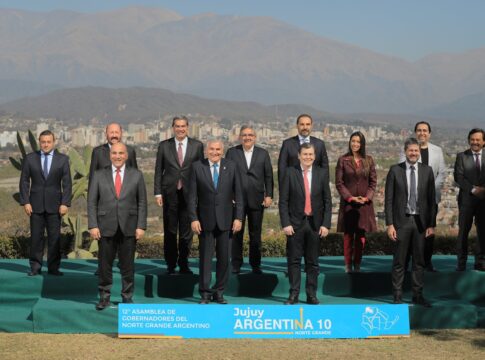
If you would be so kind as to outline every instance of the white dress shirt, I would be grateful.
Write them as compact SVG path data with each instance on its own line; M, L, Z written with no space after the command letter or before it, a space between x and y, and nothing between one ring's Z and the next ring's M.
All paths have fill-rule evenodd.
M246 150L243 148L244 154L245 156L248 169L249 169L251 162L252 157L254 149L254 146L250 148L252 149Z
M304 137L300 135L298 135L300 144L306 143L310 143L310 136Z
M112 166L112 172L113 184L115 184L116 175L116 171L117 169L113 164ZM126 165L124 164L120 169L120 174L122 184L123 182L125 169Z

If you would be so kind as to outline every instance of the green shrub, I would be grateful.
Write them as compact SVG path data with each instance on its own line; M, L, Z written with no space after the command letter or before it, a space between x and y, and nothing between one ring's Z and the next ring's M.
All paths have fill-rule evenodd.
M0 236L0 258L28 258L30 249L30 237L18 237ZM392 255L393 253L395 244L387 238L387 234L382 232L368 234L364 251L364 255ZM262 236L262 257L282 257L286 256L286 238L282 232L269 233ZM153 237L147 236L137 242L137 248L138 258L153 258L158 259L163 258L163 239L160 237ZM331 233L328 237L320 241L320 256L343 256L343 245L342 234L338 233ZM454 255L456 252L456 237L438 235L435 240L434 253L441 255ZM64 257L73 247L73 240L71 234L61 234L61 251ZM197 236L194 235L190 256L196 258L199 256L199 241ZM247 258L249 249L249 243L248 236L245 235L243 253ZM470 237L469 254L473 253L475 237ZM88 238L83 243L83 248L88 249L90 242Z

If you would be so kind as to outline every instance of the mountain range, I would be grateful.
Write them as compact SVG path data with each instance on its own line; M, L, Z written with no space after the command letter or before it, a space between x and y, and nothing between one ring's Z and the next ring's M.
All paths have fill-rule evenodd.
M269 17L222 16L211 14L184 17L172 11L157 8L131 7L100 13L81 13L66 11L42 13L0 8L0 79L10 79L46 85L46 89L53 90L50 86L71 88L88 86L117 88L128 87L164 88L174 92L233 101L252 101L267 105L284 103L301 104L331 112L350 113L357 112L426 114L443 117L462 116L461 112L454 113L451 109L469 110L463 105L485 94L485 47L458 54L433 54L414 62L377 53L360 47L339 42L313 34ZM472 122L485 106L483 105L467 116ZM0 89L0 101L13 100L13 94L5 97ZM40 85L40 92L23 96L41 95L45 92Z

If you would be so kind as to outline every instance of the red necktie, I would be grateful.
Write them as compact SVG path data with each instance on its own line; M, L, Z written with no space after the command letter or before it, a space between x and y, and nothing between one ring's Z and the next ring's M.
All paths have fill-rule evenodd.
M120 172L120 169L116 169L115 184L115 189L117 198L121 197L120 196L120 195L122 184Z
M181 168L183 164L183 153L182 142L179 142L178 151L177 149L178 161ZM177 183L177 190L180 190L182 187L182 181L180 178Z
M308 170L304 170L304 177L305 197L305 204L304 211L305 215L310 216L312 213L311 201L310 192L310 187L308 177Z

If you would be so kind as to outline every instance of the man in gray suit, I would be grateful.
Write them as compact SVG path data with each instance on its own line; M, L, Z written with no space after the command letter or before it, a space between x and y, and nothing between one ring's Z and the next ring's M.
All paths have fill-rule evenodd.
M431 135L431 127L429 123L425 121L420 121L415 124L414 131L420 146L420 157L418 161L419 162L429 166L432 168L435 180L436 205L437 207L441 199L441 191L445 176L445 170L446 168L442 148L429 142ZM431 260L434 246L434 234L425 239L424 250L424 254L425 270L432 272L436 272ZM404 153L401 153L400 162L404 162L406 159ZM408 267L410 256L408 252L408 257L406 263L406 269Z
M199 290L201 297L200 304L208 304L211 300L220 304L228 304L222 295L229 276L229 262L231 249L230 238L230 232L236 233L241 230L243 215L243 193L240 176L235 163L228 159L222 159L224 147L221 140L212 140L207 143L207 159L193 163L190 177L189 196L188 208L192 231L199 235L200 248L199 253ZM216 283L210 288L211 276L211 266L214 249L216 250Z
M424 259L423 255L425 238L433 234L436 223L436 206L434 177L431 167L418 162L420 155L420 149L418 141L414 138L406 139L404 149L407 160L391 167L386 178L385 197L385 210L387 233L390 239L396 243L392 269L392 280L394 299L394 303L398 304L402 303L402 286L404 278L404 267L408 251L411 247L413 260L412 279L413 303L427 307L432 305L423 297L424 267Z
M485 271L485 152L484 148L485 142L485 133L483 129L476 128L469 131L468 140L470 148L463 152L457 154L454 172L454 178L460 189L458 197L459 217L459 230L457 242L457 271L464 271L466 268L466 263L468 255L468 236L475 218L477 234L477 242L475 252L475 259L474 270Z
M119 264L122 277L122 288L121 295L123 303L131 303L134 291L134 258L136 241L142 238L146 229L147 211L147 197L144 179L140 171L132 167L127 167L128 152L126 146L122 143L112 144L110 151L111 167L98 170L94 173L88 195L88 227L91 235L94 239L99 241L99 286L100 300L96 307L98 311L110 306L110 298L112 283L112 264L118 252Z

